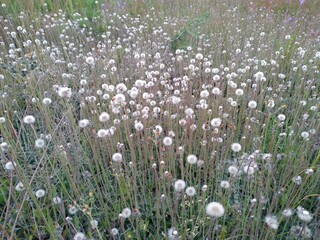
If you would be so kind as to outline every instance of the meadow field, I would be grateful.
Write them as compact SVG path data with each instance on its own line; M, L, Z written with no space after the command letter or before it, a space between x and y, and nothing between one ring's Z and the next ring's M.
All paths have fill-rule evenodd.
M320 0L74 0L1 0L0 5L0 240L114 240L118 239L131 240L239 240L320 239Z

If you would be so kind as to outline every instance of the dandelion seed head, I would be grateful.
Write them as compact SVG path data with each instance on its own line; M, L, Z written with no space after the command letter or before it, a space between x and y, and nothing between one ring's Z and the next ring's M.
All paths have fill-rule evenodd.
M219 127L221 125L222 121L222 119L220 118L213 118L210 123L212 123L210 124L214 127Z
M11 161L7 162L5 165L5 169L8 171L13 171L15 169L16 165L16 163Z
M242 148L242 146L238 143L233 143L231 146L231 150L234 152L240 152Z
M219 203L217 202L213 202L209 203L206 207L206 213L211 217L218 218L223 216L225 211L224 207Z
M85 234L81 232L77 232L74 237L73 239L76 240L86 240L86 238Z
M268 215L267 215L264 220L268 227L272 229L277 230L279 226L279 224L278 220L276 216Z
M255 109L257 106L257 102L252 100L253 101L249 101L248 106L250 109Z
M102 112L99 117L99 121L101 122L105 122L109 121L110 117L108 113L104 112Z
M40 138L36 140L35 143L35 147L37 148L41 148L45 147L45 141L42 139Z
M198 159L195 155L191 154L187 156L187 162L192 165L197 163Z
M30 115L28 115L24 117L23 122L26 124L32 124L36 121L35 120L34 116Z
M181 192L185 189L186 185L186 182L183 180L180 179L175 181L174 186L175 191L180 192Z
M168 147L172 145L173 141L172 138L167 136L168 137L164 137L163 142L164 145Z
M38 198L40 198L44 197L46 193L44 189L40 189L35 192L35 196Z
M112 156L112 160L115 162L119 163L123 161L122 160L123 158L121 153L114 153Z
M121 213L122 214L122 218L129 218L130 217L132 212L130 208L124 208Z

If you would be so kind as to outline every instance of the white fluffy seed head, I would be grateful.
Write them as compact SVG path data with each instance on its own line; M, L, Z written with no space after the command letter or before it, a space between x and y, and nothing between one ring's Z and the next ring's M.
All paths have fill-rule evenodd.
M305 139L307 139L309 137L309 133L304 131L304 132L301 133L301 137Z
M58 197L54 197L53 200L54 204L59 204L63 201L62 200L61 198L57 196Z
M52 100L49 98L45 98L42 100L43 104L48 105L52 103Z
M122 155L121 153L114 153L112 156L112 160L115 162L119 163L122 162L122 158L123 160Z
M131 216L131 212L132 213L130 208L124 208L121 213L123 218L128 218Z
M58 93L59 97L64 98L70 98L72 94L71 88L65 87L59 87L58 89Z
M238 96L242 96L244 93L245 92L241 89L237 89L235 92L236 95Z
M13 171L15 169L16 163L11 161L7 162L5 165L5 169L8 171Z
M110 231L111 235L116 236L118 235L119 231L117 228L112 228Z
M81 232L77 232L74 237L73 239L76 240L86 240L86 238L85 234Z
M248 106L249 108L254 109L257 107L257 102L252 100L253 101L249 101Z
M36 140L35 143L35 147L38 148L43 148L45 145L45 141L42 139L40 138Z
M230 184L229 181L221 181L220 184L221 187L225 189L226 189L230 188Z
M239 170L237 167L232 165L233 166L229 166L228 169L229 174L234 177L235 176L238 174Z
M284 121L286 118L287 117L283 114L279 114L278 117L277 117L279 121Z
M272 229L277 230L279 226L279 224L278 220L276 216L267 215L265 218L265 222L268 226L268 227Z
M191 186L192 187L187 187L185 191L186 195L190 197L194 196L196 193L196 189L195 188Z
M231 150L234 152L240 152L242 148L240 144L238 143L233 143L231 146Z
M31 115L28 115L24 117L23 122L26 124L33 124L35 122L35 118Z
M93 65L95 61L94 62L94 58L92 56L88 56L90 57L87 57L85 61L86 61L87 64L92 65Z
M213 118L211 121L211 125L214 127L219 127L220 126L222 122L221 118Z
M211 217L218 218L223 216L225 211L223 206L220 203L216 202L213 202L209 203L206 207L206 213Z
M293 210L289 208L288 208L286 209L282 212L282 214L283 216L288 218L289 217L293 215Z
M172 138L170 137L164 137L163 142L164 145L167 146L171 146L173 142Z
M109 114L105 112L102 112L99 117L99 121L103 122L107 122L110 118Z
M176 180L174 184L174 188L176 190L174 191L181 192L185 189L186 185L185 181L180 179L178 180Z
M198 162L196 161L198 160L196 156L192 154L191 154L187 156L187 162L192 165Z
M85 128L85 127L89 126L90 122L88 119L83 119L78 122L78 126L81 128Z
M214 95L220 95L221 94L221 90L218 88L216 87L211 90Z
M40 198L44 197L46 193L45 190L41 189L40 189L35 192L35 196L38 198Z
M20 182L15 186L15 190L19 192L25 190L25 188L22 182Z

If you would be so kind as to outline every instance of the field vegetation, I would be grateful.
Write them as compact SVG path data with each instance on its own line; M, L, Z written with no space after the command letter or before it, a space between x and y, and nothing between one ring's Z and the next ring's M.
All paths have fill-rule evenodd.
M320 1L260 0L120 0L116 1L68 0L2 0L0 6L0 235L2 240L27 239L72 239L76 240L95 239L183 239L253 240L284 239L320 239L320 28Z

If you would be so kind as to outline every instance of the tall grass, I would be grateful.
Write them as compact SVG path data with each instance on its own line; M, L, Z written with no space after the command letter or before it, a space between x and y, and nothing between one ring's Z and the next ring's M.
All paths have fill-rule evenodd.
M319 166L320 156L319 93L319 14L315 11L318 1L303 4L280 2L273 7L263 1L253 4L248 1L153 1L101 2L72 0L66 1L8 1L0 10L0 64L0 133L1 137L0 230L2 239L265 239L319 239ZM219 202L223 208L208 209L210 202Z

